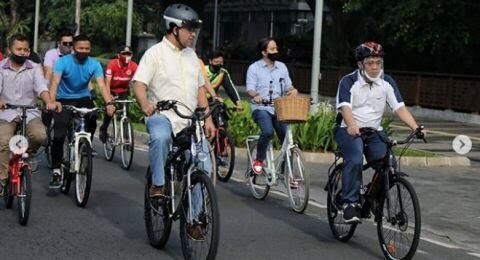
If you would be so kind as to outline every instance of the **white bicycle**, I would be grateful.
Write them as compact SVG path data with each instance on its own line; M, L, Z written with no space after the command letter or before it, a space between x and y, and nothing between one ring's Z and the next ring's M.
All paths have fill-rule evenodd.
M309 174L304 169L304 162L302 157L302 153L298 145L294 143L290 127L288 125L286 135L279 153L275 158L272 144L270 141L267 152L266 164L263 168L263 174L255 174L252 169L254 158L256 156L259 137L258 135L248 136L246 140L247 154L249 161L245 175L248 180L249 186L254 197L261 200L267 196L271 187L278 185L278 180L282 181L288 193L289 199L293 210L298 213L302 213L307 208L309 197ZM273 102L264 99L261 104L269 105Z
M62 180L61 191L66 194L69 192L70 186L74 175L75 177L75 189L76 187L75 197L77 206L83 207L87 204L91 187L92 175L92 150L91 133L86 131L85 115L102 110L104 110L99 108L80 108L70 105L64 105L63 108L72 112L75 118L72 120L65 139L63 147L62 172Z
M127 110L128 104L136 102L135 100L114 100L113 103L120 104L123 108L116 110L113 116L112 121L107 130L107 138L104 144L104 149L105 159L109 161L113 160L116 146L120 146L121 156L122 161L121 167L127 171L131 166L133 157L134 149L134 135L132 126L130 121L127 115Z

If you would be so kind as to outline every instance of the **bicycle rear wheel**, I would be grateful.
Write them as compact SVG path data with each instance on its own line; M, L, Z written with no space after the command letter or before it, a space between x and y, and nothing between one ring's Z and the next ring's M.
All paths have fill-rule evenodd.
M4 187L5 191L4 197L5 207L5 208L10 209L11 209L13 205L14 193L14 188L12 185L11 180L10 182L11 176L10 178L11 174L10 171L8 172L7 187Z
M233 139L229 133L224 129L219 129L218 134L219 136L215 138L216 142L214 144L215 153L217 165L217 169L216 173L218 178L222 182L227 182L230 178L232 174L234 169L235 159L235 145Z
M341 208L343 203L342 194L342 164L335 167L332 173L329 177L327 187L327 216L330 228L334 237L338 240L342 242L347 242L353 235L357 226L357 223L346 223L343 219L343 211Z
M75 198L77 206L83 207L87 204L91 187L92 175L92 149L87 139L83 138L79 141L79 148L78 153L79 157L78 160L80 160L79 170L76 174L75 184L76 190Z
M152 183L151 171L150 166L147 171L147 175L146 179L144 198L144 211L145 223L146 229L150 244L154 247L159 249L164 247L168 240L171 232L172 220L169 215L168 210L168 202L166 199L156 198L150 198L149 193L149 189Z
M413 187L410 182L401 177L394 178L389 191L390 200L387 204L387 198L383 204L383 215L381 219L377 224L377 231L381 248L384 255L387 259L411 259L415 254L419 241L421 230L421 220L420 207L417 196ZM389 214L390 212L390 220L388 218Z
M107 136L106 141L103 145L104 149L104 155L106 160L108 161L112 161L114 157L116 145L116 140L115 135L117 130L116 129L116 117L113 117L107 129Z
M121 147L121 152L122 162L121 166L123 169L128 170L131 166L133 160L134 148L134 134L132 126L129 120L127 119L125 120L124 120L121 127L123 128L123 133Z
M267 196L270 189L268 182L268 178L264 169L262 174L258 174L254 173L252 169L251 162L248 162L246 177L248 178L249 184L252 194L256 199L263 200ZM251 157L256 156L257 150L257 141L251 141L249 145L249 150Z
M304 162L301 153L300 149L296 148L291 148L290 153L291 173L288 169L283 172L286 173L285 180L285 184L287 188L290 201L293 210L298 213L303 213L308 205L309 197L309 190L310 180L308 172L304 171ZM285 167L288 168L288 166L285 162Z
M47 137L45 149L46 160L47 162L47 167L50 169L52 169L52 162L51 151L54 135L53 120L49 127L46 127L47 133Z
M216 194L210 179L204 171L198 171L191 174L192 208L190 209L188 201L188 195L183 198L182 210L180 218L180 236L183 254L185 259L215 259L218 247L220 230L220 221ZM201 230L202 240L194 240L188 233L187 229L193 225ZM191 211L193 216L189 216Z
M26 167L22 167L20 174L20 188L19 193L17 196L17 207L18 221L20 225L26 225L29 218L32 192L31 187L31 175L30 170Z

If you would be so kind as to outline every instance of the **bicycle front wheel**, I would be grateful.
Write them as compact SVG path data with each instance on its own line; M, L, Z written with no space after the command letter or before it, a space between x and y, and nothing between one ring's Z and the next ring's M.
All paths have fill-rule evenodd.
M287 188L290 201L293 210L298 213L303 213L308 205L309 197L309 190L310 180L308 172L304 171L304 162L301 153L300 149L296 148L292 148L290 151L290 157L291 171L289 170L283 171L286 173L285 184ZM288 168L288 164L284 166Z
M31 175L30 170L26 167L22 167L20 174L20 188L19 193L17 197L17 206L18 220L20 225L26 225L29 218L32 192L31 187Z
M257 174L253 172L251 162L248 162L246 176L248 179L250 188L253 196L257 199L262 200L268 195L270 188L268 182L268 178L267 174L264 169L261 174ZM256 156L257 152L257 141L251 141L249 145L249 152L251 157Z
M107 135L106 142L103 144L104 148L104 155L106 160L108 161L112 161L114 157L116 145L116 121L116 117L113 117L112 121L109 125L107 129Z
M229 133L224 129L219 129L218 134L219 136L215 138L216 142L214 144L215 153L217 165L217 171L216 171L218 178L221 182L227 182L230 178L232 174L234 169L235 159L235 145L233 139Z
M150 166L147 171L147 180L145 185L144 202L144 216L146 229L150 244L154 247L159 249L164 247L168 240L171 232L172 220L169 215L168 208L168 203L167 199L161 198L150 198L149 189L152 183L151 168L150 170ZM164 186L168 188L168 185Z
M121 127L123 128L123 133L121 147L121 151L122 163L121 167L126 170L128 171L131 166L133 160L134 148L134 134L132 126L129 120L127 119L125 120L124 120Z
M78 160L80 160L79 170L76 175L75 183L76 191L75 197L77 206L81 207L85 207L88 201L89 196L91 187L92 175L92 148L86 138L82 138L79 143L79 148L78 153L79 157Z
M346 223L343 219L343 211L341 208L343 203L342 192L342 164L336 166L332 173L329 177L327 187L327 216L330 228L334 237L338 240L342 242L347 242L353 235L357 226L357 223Z
M421 230L421 220L420 207L417 196L413 187L410 182L401 177L397 177L392 181L390 190L388 191L390 200L386 199L383 205L383 215L381 219L377 224L377 231L382 251L387 259L412 259L416 251L419 241Z
M184 196L182 203L182 210L180 218L180 236L183 254L185 259L215 259L218 247L220 230L220 221L216 194L210 179L204 171L198 171L191 174L191 204L189 204L188 195Z
M45 153L47 162L47 167L50 169L52 169L52 161L51 152L52 144L54 136L54 133L53 122L50 126L46 128L47 132L47 137L45 149Z
M70 189L72 179L72 175L70 172L70 163L74 163L70 161L70 150L69 141L66 137L63 146L63 155L61 167L62 175L63 177L62 181L61 192L65 194L68 194Z

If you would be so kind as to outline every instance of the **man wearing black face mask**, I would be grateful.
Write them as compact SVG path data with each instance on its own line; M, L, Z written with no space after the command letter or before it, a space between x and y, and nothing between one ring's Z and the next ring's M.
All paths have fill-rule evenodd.
M226 92L229 97L236 105L238 109L241 109L240 97L227 70L223 67L224 65L224 54L220 51L216 51L209 57L209 65L205 66L208 79L211 85L216 93L222 85Z
M58 101L63 104L79 107L92 108L95 106L93 102L89 88L89 83L94 77L99 87L104 100L107 105L107 115L112 116L115 110L113 104L111 104L112 98L106 87L102 68L100 64L96 59L89 57L91 49L91 43L89 38L84 35L78 35L73 38L73 46L74 54L66 55L57 60L54 67L52 79L50 85L50 90L51 98ZM60 166L63 155L63 145L69 123L73 114L69 111L63 111L54 115L54 139L52 145L52 163L53 173L52 180L50 184L50 188L58 188L61 184L61 177ZM96 127L96 116L87 116L87 129L93 138Z

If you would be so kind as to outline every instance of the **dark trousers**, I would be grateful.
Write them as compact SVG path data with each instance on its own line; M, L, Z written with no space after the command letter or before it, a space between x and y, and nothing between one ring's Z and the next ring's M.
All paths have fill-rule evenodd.
M63 108L62 112L54 114L54 138L52 144L52 164L53 168L60 168L62 160L63 154L63 144L67 135L67 132L70 131L71 121L73 118L73 113L64 109ZM61 99L57 101L64 105L72 105L81 108L81 107L88 108L94 108L95 106L92 99L88 98L75 99L63 100ZM90 113L85 116L86 130L91 133L92 139L95 132L96 127L96 123L97 113Z
M108 127L110 122L113 117L109 116L105 113L104 115L103 122L100 128L100 131L106 131ZM118 94L117 100L124 100L128 99L129 94L128 92L124 92L126 93Z
M266 153L269 143L272 140L274 129L281 143L285 137L287 129L287 124L282 123L277 121L277 117L264 110L255 109L252 114L254 121L260 126L261 132L258 143L257 148L257 152L256 159L263 161L266 157Z
M345 203L359 203L359 194L362 181L363 156L365 153L365 157L368 162L374 161L385 157L387 146L377 134L373 134L365 139L365 144L361 137L354 137L349 135L346 128L342 127L335 130L334 138L337 143L339 148L343 155L343 163L342 180L343 184L342 191L342 195ZM387 136L383 131L379 133L387 140Z

